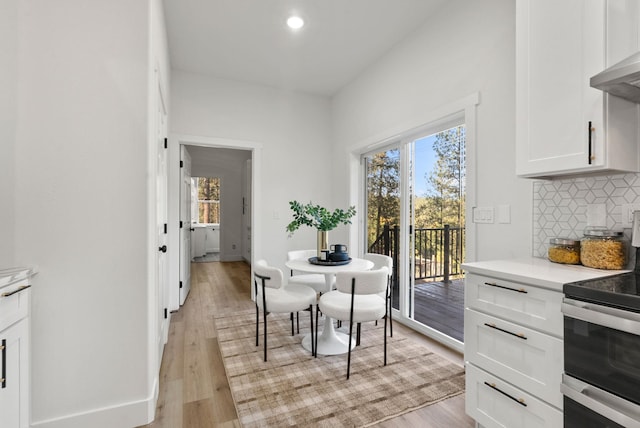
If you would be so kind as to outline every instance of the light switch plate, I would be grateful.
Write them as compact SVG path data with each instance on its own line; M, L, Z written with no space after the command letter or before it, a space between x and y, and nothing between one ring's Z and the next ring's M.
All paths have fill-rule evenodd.
M632 227L633 217L633 212L640 209L640 204L622 204L621 207L621 227L628 228Z
M494 222L494 207L473 207L473 219L474 223L484 223L488 224Z
M510 223L510 205L508 204L498 205L498 211L497 222L502 224L506 224Z

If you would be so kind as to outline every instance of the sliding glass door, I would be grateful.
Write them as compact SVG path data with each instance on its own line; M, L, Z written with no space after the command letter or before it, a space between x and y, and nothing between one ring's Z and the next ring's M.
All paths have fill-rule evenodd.
M363 155L365 170L365 197L367 209L366 230L366 251L390 255L394 260L394 294L392 302L396 314L401 318L420 325L437 336L445 336L463 342L462 316L464 303L461 264L464 258L465 202L465 125L460 120L404 137L382 149Z
M374 152L364 156L366 188L365 202L367 207L366 230L366 246L367 252L389 255L394 259L394 269L393 276L395 284L392 305L394 309L399 309L399 284L400 267L403 262L400 252L401 196L401 152L400 145L398 144L383 150Z

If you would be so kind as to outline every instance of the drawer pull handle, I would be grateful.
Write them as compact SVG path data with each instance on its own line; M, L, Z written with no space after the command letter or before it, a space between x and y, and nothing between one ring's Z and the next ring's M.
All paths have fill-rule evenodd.
M495 383L490 383L486 381L485 380L484 384L496 391L502 394L516 402L521 405L527 407L527 404L526 404L524 399L520 398L520 399L516 398L509 394L496 387Z
M521 339L526 340L527 340L527 337L522 333L514 333L496 326L495 324L488 323L484 323L484 325L493 329L506 333Z
M2 389L6 388L6 339L3 339L0 346L1 346L2 354L2 372L0 376L0 386Z
M10 292L7 292L0 294L0 297L8 297L15 294L20 292L31 287L31 285L25 285L27 286L22 286Z
M520 293L526 294L529 292L522 288L518 289L510 287L499 285L495 283L485 282L484 284L488 286L490 286L504 289Z

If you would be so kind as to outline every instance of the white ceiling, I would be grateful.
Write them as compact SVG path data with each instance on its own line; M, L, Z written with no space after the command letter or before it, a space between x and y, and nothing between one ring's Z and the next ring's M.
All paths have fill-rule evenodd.
M330 96L346 85L427 20L428 16L446 0L163 0L168 33L171 68L286 89ZM289 15L294 13L304 18L306 25L296 32L289 30L285 22Z

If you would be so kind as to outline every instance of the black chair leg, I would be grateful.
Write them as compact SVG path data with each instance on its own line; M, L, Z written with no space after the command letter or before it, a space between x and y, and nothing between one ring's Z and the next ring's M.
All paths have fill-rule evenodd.
M266 310L263 310L263 319L264 327L263 325L264 335L264 360L266 363L267 359L267 314Z
M293 336L295 335L294 328L294 313L292 312L290 313L291 329L291 335Z
M296 317L297 331L298 335L300 333L299 322L299 314L300 313L296 312Z
M353 325L354 300L355 292L355 278L352 278L351 291L350 315L349 320L349 329L348 352L348 357L347 376L347 380L349 379L350 373L351 345Z
M310 305L309 309L310 315L310 330L311 338L310 336L311 342L311 348L312 356L315 356L315 344L314 333L313 312L313 305Z
M315 357L317 357L318 345L318 323L319 325L318 317L319 309L316 304L316 315L315 334L315 347L314 345L315 353Z
M354 322L350 321L349 333L348 348L348 353L347 372L347 380L349 379L350 375L350 369L351 345L352 335L353 323Z
M361 323L357 323L356 338L356 346L360 346L361 330Z
M256 346L259 346L259 311L257 303L256 306Z
M391 295L388 300L388 313L389 317L390 333L390 337L393 337L393 323L392 318L393 320L392 313L392 304Z
M386 332L387 326L387 316L385 313L384 332L384 364L386 367L387 363L387 336Z

